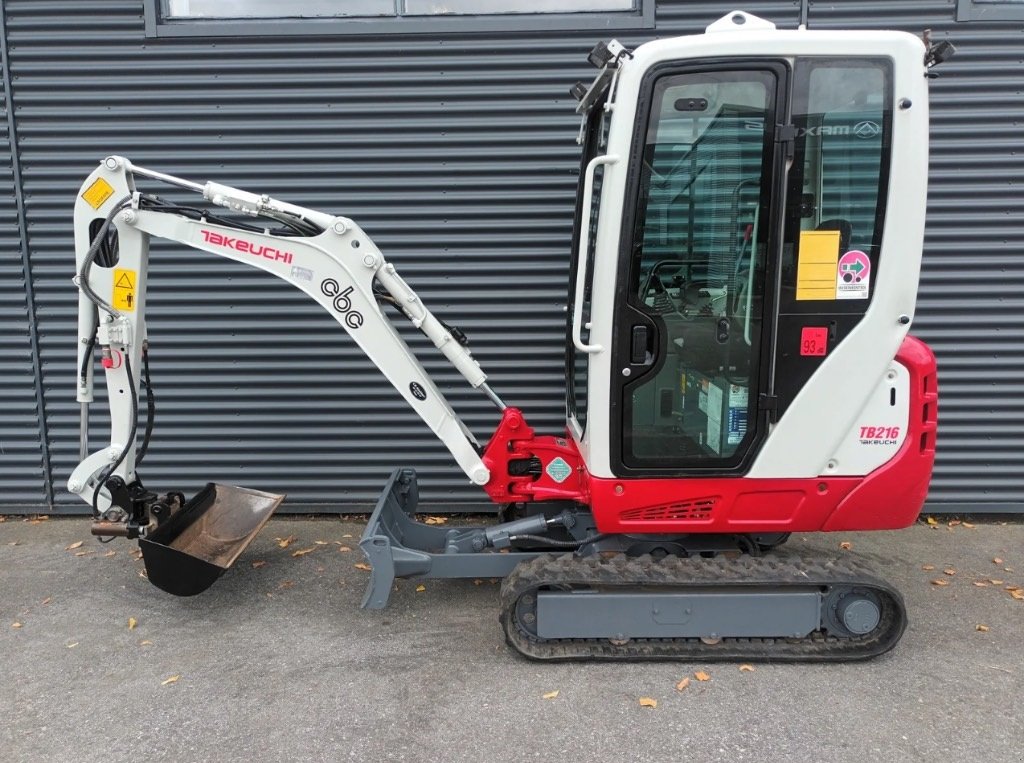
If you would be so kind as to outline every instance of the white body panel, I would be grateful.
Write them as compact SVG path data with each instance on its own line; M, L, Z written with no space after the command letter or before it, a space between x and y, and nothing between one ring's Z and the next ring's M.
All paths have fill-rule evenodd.
M570 428L592 476L613 477L610 458L611 417L610 383L611 375L623 371L612 367L613 316L624 196L642 78L651 67L663 62L730 57L788 59L800 56L890 57L894 64L894 103L908 98L912 107L893 111L892 158L881 258L870 307L855 329L833 350L772 429L747 475L751 477L812 477L827 473L827 463L857 422L859 414L883 378L910 327L899 318L913 318L923 242L928 162L927 137L928 105L923 42L903 32L776 31L771 24L741 13L748 21L740 27L728 21L732 13L702 35L661 40L642 45L622 61L613 102L606 153L622 159L605 167L592 284L592 320L588 343L604 349L589 355L588 409L594 412L581 436L577 422L570 420ZM833 404L839 397L850 403L839 410Z
M867 474L889 461L899 450L906 438L909 419L910 376L906 368L894 362L890 366L856 415L853 426L845 433L838 447L826 461L823 473L830 476L857 476ZM832 401L833 409L846 406L846 402L839 397Z

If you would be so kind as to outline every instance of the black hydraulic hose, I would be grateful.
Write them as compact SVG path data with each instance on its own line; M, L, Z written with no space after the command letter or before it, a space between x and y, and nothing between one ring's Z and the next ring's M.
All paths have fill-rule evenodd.
M540 543L557 548L581 548L585 546L589 543L594 543L601 540L605 537L603 533L599 533L598 535L585 538L581 541L557 541L553 538L546 538L542 536L529 535L509 536L509 541L531 541L535 543Z
M129 451L134 445L137 432L138 404L138 397L133 377L129 355L124 353L124 362L128 385L131 397L132 407L131 423L129 436L118 458L106 469L98 480L92 498L92 506L95 517L99 517L98 500L101 489L114 472L124 461Z
M103 309L111 315L119 316L120 312L111 306L92 290L89 281L89 274L93 263L106 238L107 232L116 214L131 202L131 196L126 196L116 203L95 235L88 250L79 273L80 287L89 299L98 307Z
M97 332L98 326L94 326L92 334L87 344L87 348L83 358L80 370L80 378L83 385L88 381L88 372L90 365L93 361L94 352L97 341Z

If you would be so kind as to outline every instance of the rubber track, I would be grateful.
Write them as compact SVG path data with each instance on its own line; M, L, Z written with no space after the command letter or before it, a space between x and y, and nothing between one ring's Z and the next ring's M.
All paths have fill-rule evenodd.
M901 594L853 557L827 559L802 557L778 552L762 557L668 557L656 560L649 556L577 557L571 554L547 554L519 565L504 580L501 591L501 620L509 645L525 656L537 660L653 660L819 662L865 660L892 650L904 632L908 619ZM868 635L845 637L816 632L804 639L776 638L724 638L711 646L695 638L663 639L633 639L620 646L603 639L540 639L521 627L515 614L517 601L525 594L546 587L595 587L603 590L639 586L658 586L681 590L700 585L701 589L756 585L768 591L779 591L791 586L855 586L871 589L879 598L882 610L879 626Z

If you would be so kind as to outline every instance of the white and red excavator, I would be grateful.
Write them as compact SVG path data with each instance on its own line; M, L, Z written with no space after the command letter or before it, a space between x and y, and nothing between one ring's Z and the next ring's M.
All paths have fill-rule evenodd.
M81 186L74 213L79 299L78 399L83 408L83 453L68 488L92 506L94 535L138 538L151 583L178 596L202 592L239 557L284 496L211 483L194 495L150 492L138 473L152 432L153 406L140 403L149 385L146 307L149 238L166 239L265 270L306 293L333 317L444 444L467 477L502 508L491 525L454 527L418 522L416 471L398 468L387 483L360 544L373 568L363 607L384 608L396 578L503 577L500 619L511 647L535 659L702 659L835 660L869 658L893 647L907 624L901 595L850 555L807 558L776 549L793 532L897 529L914 522L926 496L934 462L937 396L935 356L910 334L921 264L928 164L928 76L954 49L900 32L782 30L752 15L733 11L698 35L659 40L629 51L615 40L597 45L589 56L598 73L590 85L576 84L582 155L568 289L565 432L537 435L523 414L492 390L461 333L433 314L354 220L211 182L196 183L135 165L125 157L107 156ZM484 442L465 426L391 323L403 316L428 337L467 381L496 405L496 429ZM112 426L110 445L87 454L85 436L96 346L101 352ZM195 206L166 201L150 189L162 183L196 192Z

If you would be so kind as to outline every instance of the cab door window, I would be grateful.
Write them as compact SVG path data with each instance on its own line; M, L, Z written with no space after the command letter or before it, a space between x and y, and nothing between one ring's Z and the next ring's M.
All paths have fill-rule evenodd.
M780 67L706 71L661 77L655 85L640 167L639 192L632 243L628 309L619 311L629 334L617 358L629 380L623 385L622 462L628 468L726 468L739 462L753 438L762 373L762 332L769 239Z

